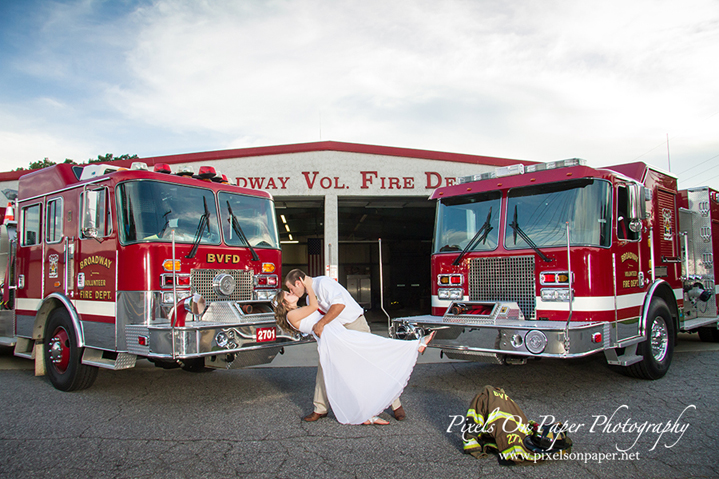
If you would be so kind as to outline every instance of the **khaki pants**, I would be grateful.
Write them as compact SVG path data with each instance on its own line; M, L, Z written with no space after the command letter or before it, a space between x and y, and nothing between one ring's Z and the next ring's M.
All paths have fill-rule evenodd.
M314 404L314 412L320 414L326 414L328 411L328 401L321 364L318 364L313 404ZM348 329L372 334L364 315L360 315L357 320L343 325ZM402 405L398 397L391 405L393 410L401 406Z

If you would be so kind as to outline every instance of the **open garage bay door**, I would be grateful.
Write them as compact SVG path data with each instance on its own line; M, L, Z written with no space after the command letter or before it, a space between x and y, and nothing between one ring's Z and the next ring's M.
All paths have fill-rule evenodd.
M430 257L435 205L424 197L338 197L338 227L339 249L338 281L350 291L358 302L366 309L368 320L387 321L380 307L379 252L377 239L382 238L385 297L385 308L393 317L415 314L430 314ZM279 230L283 253L283 275L293 268L299 268L314 276L324 274L324 197L283 197L277 196L275 200Z
M430 259L432 234L434 223L434 203L422 197L340 197L338 201L339 217L339 237L340 241L338 279L368 311L368 320L387 321L380 309L379 257L378 239L382 237L385 298L385 309L393 316L430 313Z

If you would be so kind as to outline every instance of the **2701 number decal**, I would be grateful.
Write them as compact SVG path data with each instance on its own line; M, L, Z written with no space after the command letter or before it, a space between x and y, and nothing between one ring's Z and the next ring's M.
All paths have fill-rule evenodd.
M258 328L256 332L257 334L257 342L261 342L276 341L276 328Z

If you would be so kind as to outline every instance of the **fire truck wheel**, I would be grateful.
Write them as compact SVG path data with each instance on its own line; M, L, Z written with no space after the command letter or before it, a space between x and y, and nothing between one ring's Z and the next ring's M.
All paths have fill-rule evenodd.
M73 391L88 388L94 383L98 373L98 368L82 364L81 361L83 348L78 348L76 334L68 312L60 307L52 312L46 326L44 344L44 352L47 375L55 388L64 391Z
M205 367L205 360L204 356L199 358L188 358L180 360L182 365L182 369L185 371L197 373L200 372L208 372L213 370Z
M637 354L643 357L642 361L629 366L627 371L630 375L638 378L654 380L663 377L668 370L672 360L675 341L675 333L672 318L666 303L660 299L653 299L648 312L645 336L646 340L637 346Z
M707 327L700 327L698 330L699 337L702 342L719 342L719 330L715 325Z

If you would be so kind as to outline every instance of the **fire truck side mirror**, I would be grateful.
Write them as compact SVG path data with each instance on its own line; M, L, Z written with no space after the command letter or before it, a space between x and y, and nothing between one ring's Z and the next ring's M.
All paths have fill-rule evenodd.
M86 190L83 195L83 210L81 214L82 222L81 230L83 237L97 239L99 235L99 233L94 223L95 212L97 211L98 196L96 191Z
M101 241L102 237L106 236L111 228L108 224L110 220L109 214L108 193L106 186L91 190L87 188L83 191L82 198L82 207L81 216L82 220L81 229L82 237L95 239Z
M641 185L639 185L639 207L640 219L648 219L650 216L647 210L647 202L651 202L652 198L652 190Z
M97 229L92 227L84 227L82 232L84 237L89 238L97 239L99 235Z
M646 199L644 186L638 183L632 183L628 189L629 191L630 214L629 229L634 232L639 232L642 227L642 220L646 218Z

